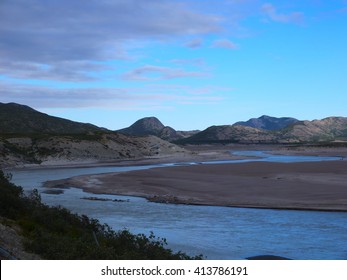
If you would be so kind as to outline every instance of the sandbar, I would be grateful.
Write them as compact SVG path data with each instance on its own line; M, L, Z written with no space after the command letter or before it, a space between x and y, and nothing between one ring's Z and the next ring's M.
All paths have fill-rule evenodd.
M241 163L180 166L153 168L147 170L91 175L76 176L69 179L47 182L45 187L78 187L87 192L99 194L112 194L143 197L153 202L199 205L283 209L334 211L347 211L347 160L292 163L255 162Z

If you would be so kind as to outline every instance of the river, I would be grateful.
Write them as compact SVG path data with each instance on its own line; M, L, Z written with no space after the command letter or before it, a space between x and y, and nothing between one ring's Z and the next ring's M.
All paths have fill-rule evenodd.
M43 193L42 183L48 180L61 179L84 174L95 174L113 172L119 172L177 165L181 163L155 165L118 167L120 166L69 168L56 168L11 170L14 184L20 185L27 191L36 188L41 192L42 201L50 205L61 205L75 212L99 219L103 223L108 223L114 230L126 228L135 233L142 233L149 234L152 230L156 236L167 238L168 247L176 251L184 251L191 255L202 254L208 259L243 259L247 257L258 255L278 255L294 259L347 259L347 212L331 212L235 208L229 207L199 206L151 203L142 198L110 195L101 195L89 194L75 188L66 189L61 195ZM249 159L206 162L192 162L183 164L213 164L234 163L256 161L291 162L334 160L339 158L329 157L291 156L274 155L259 151L243 151L236 154L253 157ZM128 200L124 202L90 200L80 199L84 197L92 197Z

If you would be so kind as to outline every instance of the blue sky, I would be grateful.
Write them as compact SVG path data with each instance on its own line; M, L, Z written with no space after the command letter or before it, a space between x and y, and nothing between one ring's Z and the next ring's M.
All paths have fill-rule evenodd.
M82 122L88 122L111 129L118 129L128 126L142 117L156 116L165 124L181 130L204 129L212 125L229 124L266 114L277 117L289 116L304 120L319 119L330 116L347 116L347 1L295 0L291 1L229 0L67 0L0 0L0 102L14 102L27 105L45 113Z

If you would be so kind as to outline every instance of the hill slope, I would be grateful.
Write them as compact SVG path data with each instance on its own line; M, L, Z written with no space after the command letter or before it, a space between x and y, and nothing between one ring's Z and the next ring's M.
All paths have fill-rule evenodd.
M75 164L126 159L135 159L168 155L185 152L185 150L171 143L165 141L154 136L145 136L141 137L129 136L124 135L114 132L89 124L74 122L69 120L53 117L36 111L30 107L13 103L5 104L0 103L0 167L21 166L29 164L54 165L65 164Z
M303 121L296 123L288 128L281 131L281 139L289 139L296 140L300 142L319 142L326 141L328 142L340 140L347 140L347 118L343 117L329 117L321 120Z
M183 144L202 144L225 143L268 143L275 142L275 136L270 132L263 130L257 129L252 127L237 125L224 125L220 126L212 126L190 137L176 141L176 143Z
M78 135L78 137L71 135L49 135L14 137L0 137L0 167L21 166L29 164L52 165L78 164L102 162L129 159L141 159L149 157L158 157L187 152L184 149L154 136L139 137L127 136L115 133L104 133L96 135Z
M9 104L0 103L0 134L20 134L41 133L64 134L71 134L90 133L100 131L106 131L106 130L90 124L76 122L61 118L51 116L37 111L27 106L14 103L7 103Z

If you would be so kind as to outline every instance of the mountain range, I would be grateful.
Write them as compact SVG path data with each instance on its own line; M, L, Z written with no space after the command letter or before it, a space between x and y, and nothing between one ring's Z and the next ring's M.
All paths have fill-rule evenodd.
M329 117L321 120L305 121L300 121L293 118L277 118L266 115L230 125L212 126L202 131L178 131L168 126L163 125L157 118L151 117L140 119L130 126L117 131L113 131L90 124L77 122L51 116L37 111L27 106L14 103L0 103L0 165L7 166L30 163L38 163L42 164L72 162L109 161L117 159L129 159L168 155L187 152L175 144L245 143L279 144L290 144L347 141L347 117Z
M137 121L129 127L117 131L124 134L136 136L153 135L165 140L178 144L196 144L219 143L283 143L281 144L298 143L327 142L342 140L346 140L347 134L347 118L341 117L329 117L321 120L307 121L301 121L294 118L284 117L278 118L265 115L258 118L253 118L247 121L241 121L231 125L212 126L202 131L177 131L170 127L163 125L157 118L153 117L144 118Z
M347 141L347 118L343 117L329 117L321 120L305 121L297 121L286 126L283 125L281 129L263 129L255 128L251 126L241 125L237 123L233 125L212 126L190 137L176 141L176 143L183 144L195 144L218 143L255 143L270 144L311 143L324 142Z

